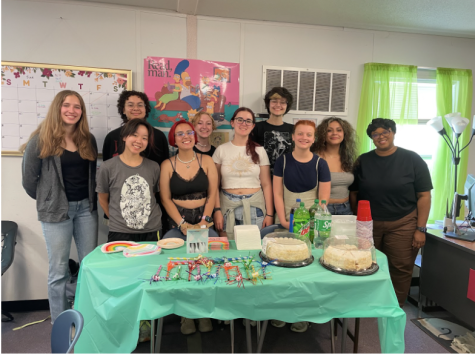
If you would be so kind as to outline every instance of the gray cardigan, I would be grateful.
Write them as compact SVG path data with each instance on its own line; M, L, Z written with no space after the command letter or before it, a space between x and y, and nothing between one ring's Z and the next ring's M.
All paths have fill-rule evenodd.
M40 150L38 146L39 135L35 135L29 142L24 153L22 164L22 184L28 195L37 201L38 220L44 222L60 222L69 219L68 213L69 205L64 186L61 167L61 161L59 156L52 156L42 159L39 158ZM96 174L97 160L89 161L89 203L91 212L97 209ZM95 138L91 133L91 142L97 153L97 146Z

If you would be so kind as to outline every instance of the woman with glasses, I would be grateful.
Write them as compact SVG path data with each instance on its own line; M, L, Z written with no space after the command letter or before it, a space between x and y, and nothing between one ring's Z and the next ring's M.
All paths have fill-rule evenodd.
M349 186L354 182L353 169L353 165L356 158L356 152L355 131L349 122L340 118L334 116L325 119L318 125L316 133L316 142L313 150L328 163L331 175L331 189L330 198L327 205L329 212L333 215L351 215L352 211L349 201Z
M197 140L193 125L185 120L180 120L171 127L168 137L170 145L178 147L177 154L162 163L162 172L160 178L160 194L162 202L169 216L169 224L171 228L163 238L180 238L186 240L187 230L190 226L199 225L206 225L212 221L211 217L217 194L218 180L216 168L212 158L204 154L196 153L193 149ZM186 335L196 332L194 320L182 317L181 324L181 332ZM208 332L212 330L212 325L209 318L199 319L199 331ZM217 236L216 232L210 229L210 236Z
M143 120L131 120L124 125L121 130L121 141L119 147L120 154L102 163L98 173L96 190L99 195L99 203L110 220L109 227L108 242L117 241L158 241L157 237L162 227L161 219L162 213L155 196L159 190L160 168L156 162L146 158L148 151L153 144L153 127L147 122Z
M197 135L197 139L196 144L193 148L195 152L204 154L212 157L216 149L215 147L211 145L210 138L211 135L216 128L214 120L207 112L199 111L190 121L193 125L195 131Z
M237 109L231 119L231 124L234 130L234 137L231 141L219 146L213 156L218 172L221 190L214 212L215 225L218 231L225 231L229 239L234 239L233 231L234 225L250 224L257 225L260 229L273 223L273 199L270 175L269 160L264 148L248 138L255 125L255 117L253 111L244 107Z
M293 103L293 96L285 87L275 87L266 94L264 99L266 108L270 116L268 120L256 123L250 138L263 147L267 153L270 164L270 169L272 175L276 159L285 154L292 151L292 139L293 125L283 121L284 114L288 113Z
M28 195L37 201L38 220L40 221L45 239L49 262L48 285L48 295L52 324L63 311L71 307L66 296L66 285L70 276L68 262L72 238L74 238L80 261L97 246L97 198L95 193L97 154L96 140L89 130L85 104L81 95L74 91L63 90L56 95L45 118L31 135L27 143L20 147L20 151L24 153L22 165L22 184Z
M396 132L396 123L390 119L377 118L372 120L367 129L367 135L372 139L376 149L364 154L360 155L355 164L354 173L354 182L350 187L350 200L353 211L356 215L358 200L369 200L373 221L373 236L375 247L386 254L388 259L390 275L400 306L403 306L409 291L415 259L419 250L425 243L426 225L430 209L431 199L430 191L433 187L427 165L417 153L394 145L394 140Z

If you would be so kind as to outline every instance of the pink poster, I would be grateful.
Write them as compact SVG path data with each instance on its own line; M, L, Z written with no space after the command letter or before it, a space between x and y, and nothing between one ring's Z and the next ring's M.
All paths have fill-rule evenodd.
M198 112L205 111L213 117L218 128L225 129L232 129L229 122L234 112L239 106L239 80L240 70L238 63L159 57L147 57L144 61L144 90L148 97L152 108L151 112L147 120L154 126L161 127L170 127L179 119L190 119Z

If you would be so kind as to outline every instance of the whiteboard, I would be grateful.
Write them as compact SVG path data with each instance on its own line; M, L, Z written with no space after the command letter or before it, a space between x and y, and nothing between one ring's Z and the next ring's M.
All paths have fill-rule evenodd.
M51 103L57 93L63 90L75 90L83 97L86 107L86 112L91 133L95 136L99 152L102 153L104 139L108 132L120 126L122 121L117 108L117 102L120 94L124 89L132 90L132 70L125 70L107 69L59 65L7 62L2 62L1 67L1 145L2 155L21 155L18 148L29 139L30 135L45 118Z

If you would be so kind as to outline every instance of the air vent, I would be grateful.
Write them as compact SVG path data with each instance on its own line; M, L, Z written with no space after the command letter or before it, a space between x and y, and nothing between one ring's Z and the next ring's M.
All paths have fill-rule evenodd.
M348 99L350 72L337 70L326 70L302 68L276 67L264 66L263 71L263 96L274 87L278 86L282 86L288 89L294 97L294 103L290 111L291 113L306 114L327 114L340 115L344 116L348 114Z

